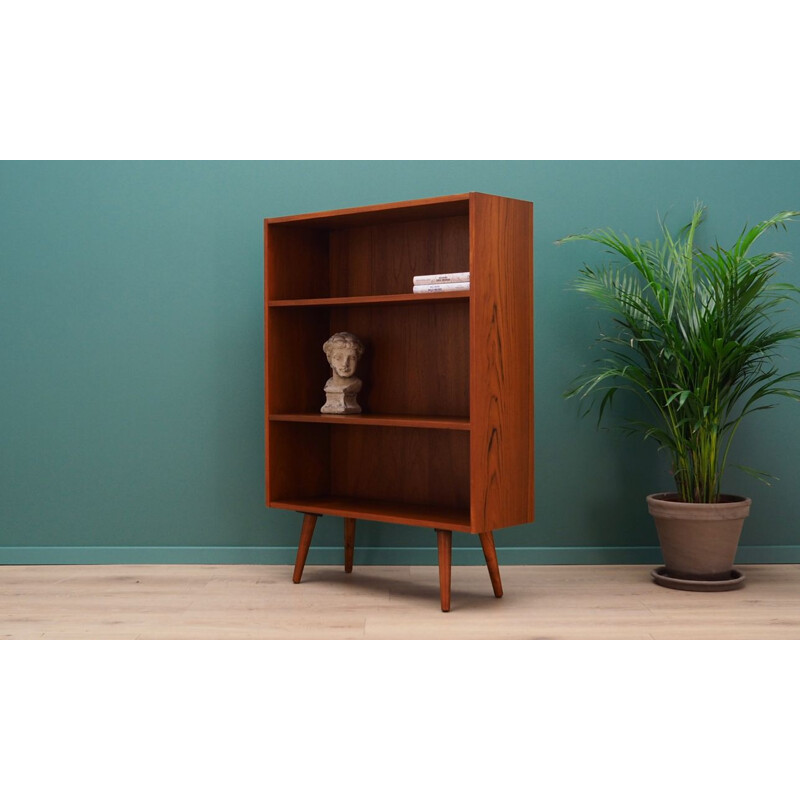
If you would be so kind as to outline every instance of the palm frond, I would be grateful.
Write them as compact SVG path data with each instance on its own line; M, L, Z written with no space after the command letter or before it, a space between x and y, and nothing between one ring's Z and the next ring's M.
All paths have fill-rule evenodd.
M609 327L596 338L606 357L596 360L565 394L579 399L587 412L597 411L599 427L620 391L632 393L647 412L649 418L620 420L620 428L653 440L670 453L677 489L684 500L711 502L718 496L731 442L743 418L773 406L777 398L800 400L800 371L780 372L774 362L783 347L800 339L800 328L779 325L779 313L800 296L800 287L776 280L777 271L788 255L778 252L750 253L755 242L768 231L782 227L799 216L799 211L785 211L744 230L729 249L717 243L704 250L696 245L695 236L706 215L706 207L697 202L689 221L674 235L660 219L661 239L647 243L606 228L568 236L556 242L589 241L600 245L618 261L598 267L584 265L572 286L588 297L606 314Z

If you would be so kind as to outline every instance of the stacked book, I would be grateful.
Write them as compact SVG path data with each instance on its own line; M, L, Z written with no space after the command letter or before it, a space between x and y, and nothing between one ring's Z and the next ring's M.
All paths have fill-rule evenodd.
M470 272L457 272L455 273L448 273L418 276L414 276L413 281L413 293L429 293L455 291L464 291L469 290L470 286L469 278Z

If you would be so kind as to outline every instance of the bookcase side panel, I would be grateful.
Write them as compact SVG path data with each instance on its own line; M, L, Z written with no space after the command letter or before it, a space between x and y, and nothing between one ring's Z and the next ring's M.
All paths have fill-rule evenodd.
M471 461L471 519L473 531L487 531L533 521L534 508L533 477L533 205L528 202L475 193L470 197L471 287L470 330L470 414L472 422Z

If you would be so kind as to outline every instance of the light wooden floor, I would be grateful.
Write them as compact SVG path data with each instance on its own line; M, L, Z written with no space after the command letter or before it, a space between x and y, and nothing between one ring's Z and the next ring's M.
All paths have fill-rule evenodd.
M440 612L437 567L356 566L350 576L333 566L306 566L302 584L291 583L291 566L229 565L90 565L82 566L0 566L0 638L9 639L629 639L800 639L800 565L743 565L748 585L737 591L707 594L669 590L652 584L648 566L500 566L506 596L494 599L485 567L453 567L451 613Z

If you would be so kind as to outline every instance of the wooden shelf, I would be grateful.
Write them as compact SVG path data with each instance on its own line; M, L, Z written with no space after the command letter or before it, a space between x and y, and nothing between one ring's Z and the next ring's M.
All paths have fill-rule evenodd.
M268 302L269 307L339 306L358 305L421 303L426 303L467 299L471 296L469 291L455 291L451 292L440 292L425 294L396 294L331 297L279 300L272 300Z
M272 507L303 512L418 526L467 532L471 531L469 509L459 510L444 509L440 507L417 505L339 496L321 496L317 497L289 499L270 502Z
M281 413L269 415L269 421L274 422L293 422L374 426L445 429L470 431L470 420L464 417L374 414L358 414L342 415L315 413Z

